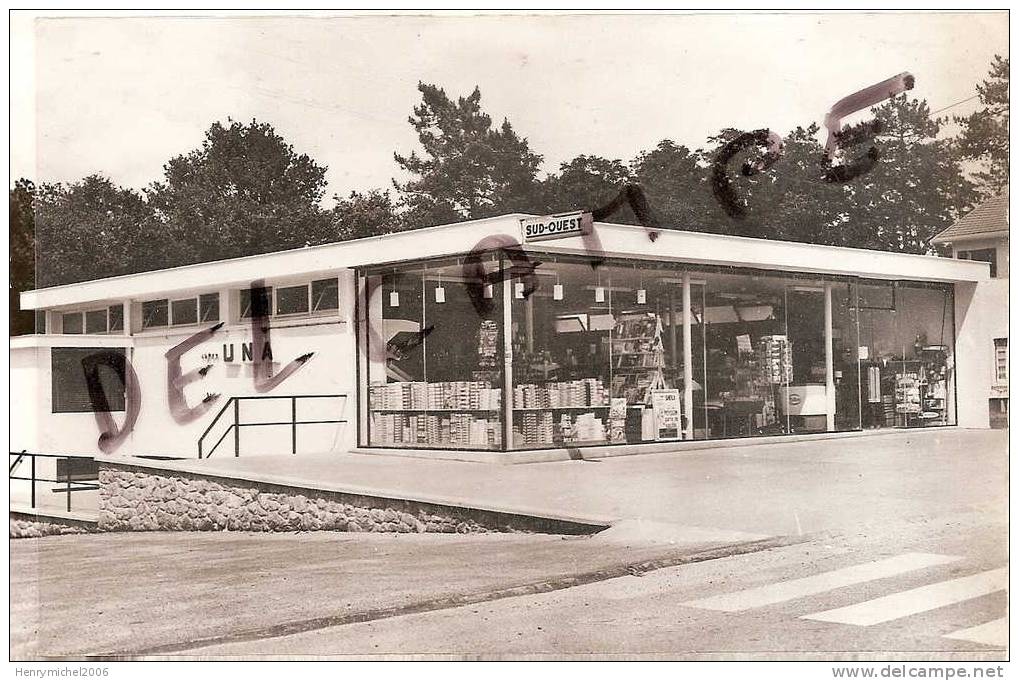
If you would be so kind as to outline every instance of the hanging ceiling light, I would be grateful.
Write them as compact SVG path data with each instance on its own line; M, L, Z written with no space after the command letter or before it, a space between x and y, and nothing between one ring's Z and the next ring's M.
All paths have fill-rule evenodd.
M595 286L595 302L601 303L605 301L605 287L601 286Z
M440 284L435 289L434 295L436 303L445 303L445 291L444 287Z
M637 290L636 303L640 305L646 304L646 289L642 288Z
M553 287L553 299L559 301L563 300L564 296L563 286L557 282Z
M399 295L398 291L394 290L389 293L389 303L390 307L399 307Z

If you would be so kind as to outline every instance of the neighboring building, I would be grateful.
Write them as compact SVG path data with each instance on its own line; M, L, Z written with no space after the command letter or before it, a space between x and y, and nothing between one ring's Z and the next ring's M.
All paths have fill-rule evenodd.
M990 419L992 427L1008 427L1008 334L1009 311L1008 302L1009 255L1008 190L981 203L948 228L934 237L932 243L950 248L953 258L989 262L992 280L987 288L994 301L991 305L1000 312L986 317L985 346L993 359L989 398L990 406Z
M676 441L941 426L987 428L992 365L983 334L1004 316L987 289L997 286L984 262L668 230L650 236L642 226L594 223L578 214L553 220L511 215L331 244L71 284L22 293L22 308L43 311L45 331L11 339L12 451L188 457L350 451L386 452L492 461L567 459L589 447L607 454L674 448Z

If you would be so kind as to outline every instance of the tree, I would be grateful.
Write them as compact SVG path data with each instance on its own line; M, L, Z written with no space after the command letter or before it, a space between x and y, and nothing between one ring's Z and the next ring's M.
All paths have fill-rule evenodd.
M818 140L821 130L815 122L806 127L798 127L784 137L782 154L772 168L773 180L769 186L765 205L770 206L771 216L766 218L771 230L785 240L850 247L859 245L847 226L851 222L853 213L852 201L853 189L851 184L832 180L826 175L825 150ZM854 148L849 154L860 154L859 150Z
M999 192L1009 184L1009 59L996 55L990 69L989 77L977 86L980 102L984 105L982 109L964 117L954 117L955 122L963 124L963 128L957 139L958 148L963 157L980 161L985 169L974 175L986 195Z
M335 196L336 204L331 212L333 228L338 239L346 240L385 234L400 231L403 227L403 222L397 214L391 197L388 191L372 190L366 193L352 192L346 200Z
M725 217L711 193L708 170L701 154L669 140L662 140L653 150L641 152L631 163L632 176L643 188L663 227L691 231L715 232L721 231L718 223Z
M68 184L46 184L37 188L34 199L36 250L36 285L50 286L129 273L143 269L153 256L161 257L165 247L163 232L154 222L143 197L133 190L120 187L101 175L92 175L79 182Z
M395 182L409 225L417 226L484 217L507 212L529 210L537 185L537 174L542 158L531 152L526 138L520 138L506 119L499 128L493 128L491 118L481 110L480 91L477 86L469 96L452 101L444 90L434 85L418 83L423 100L408 120L417 132L423 155L413 151L408 157L394 152L396 163L413 178L402 184Z
M744 131L733 128L724 128L708 139L709 148L702 153L703 162L707 169L707 178L717 210L715 220L710 223L716 233L759 238L782 238L775 228L781 223L774 217L777 209L774 187L778 172L773 165L769 165L768 150L753 140L764 135L764 131ZM759 168L758 172L746 172L746 168Z
M165 178L146 189L149 202L173 241L183 249L185 262L201 262L313 245L336 240L329 216L319 206L325 190L325 167L317 165L307 154L300 154L267 123L252 122L246 125L229 119L226 126L217 122L210 127L200 148L172 159L164 166Z
M35 288L35 211L34 207L35 187L31 181L23 178L16 181L15 186L9 193L9 277L10 335L19 335L34 332L34 314L30 311L23 311L20 307L20 293Z
M630 171L620 160L610 160L596 156L582 155L560 165L559 174L548 177L544 183L545 203L549 205L549 210L560 212L575 210L591 211L613 200L632 179ZM627 204L607 220L612 222L630 224L640 224Z
M812 124L806 128L798 127L783 137L781 151L777 156L769 157L767 149L759 144L745 144L723 168L718 166L724 162L723 148L739 139L748 139L742 131L727 128L709 140L717 147L705 156L705 163L710 162L712 182L716 182L715 172L721 170L727 174L732 187L732 199L740 210L735 214L723 206L725 198L717 194L713 197L719 209L714 223L722 233L761 238L850 246L841 227L847 215L851 190L841 183L828 182L825 178L824 151L818 140L819 126ZM747 165L757 169L748 173Z
M870 171L851 180L848 185L852 192L851 210L844 228L851 244L858 247L914 253L928 253L930 238L953 223L977 198L975 187L965 176L950 141L938 138L942 122L932 118L926 101L913 99L904 94L896 97L872 110L873 116L882 123L883 129L874 139L880 158Z

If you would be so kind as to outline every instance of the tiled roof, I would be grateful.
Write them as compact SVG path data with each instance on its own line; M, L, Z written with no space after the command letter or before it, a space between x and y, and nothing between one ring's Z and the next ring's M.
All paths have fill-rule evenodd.
M987 234L1008 233L1008 201L1009 193L1007 189L1001 193L984 201L945 230L932 238L932 243L950 243L961 238L970 238Z

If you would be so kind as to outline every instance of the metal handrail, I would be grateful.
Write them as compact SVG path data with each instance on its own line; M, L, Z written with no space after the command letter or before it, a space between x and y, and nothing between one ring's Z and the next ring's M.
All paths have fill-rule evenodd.
M83 479L72 479L72 472L69 466L65 478L56 477L52 478L42 477L36 474L36 458L50 458L68 460L82 460L95 461L94 456L80 455L62 455L23 452L9 452L10 456L16 457L15 462L10 466L9 480L31 481L30 508L36 508L36 482L43 482L62 483L63 487L54 489L51 491L66 491L66 511L71 512L71 496L72 492L96 490L100 489L98 482L98 474L94 477L87 477ZM31 466L30 471L30 477L19 476L12 473L25 456L30 457ZM95 480L95 485L90 481Z
M237 396L230 397L200 437L198 441L198 459L210 458L230 433L234 433L234 457L240 457L240 431L241 427L264 426L291 426L292 455L297 453L297 427L301 425L328 424L338 424L347 423L347 419L297 420L297 401L303 399L341 398L347 400L348 394L343 394L293 395L271 395ZM254 401L255 400L289 400L291 404L291 419L287 421L256 422L244 423L240 421L240 401ZM206 455L204 448L205 439L227 411L232 404L233 423L230 423Z

